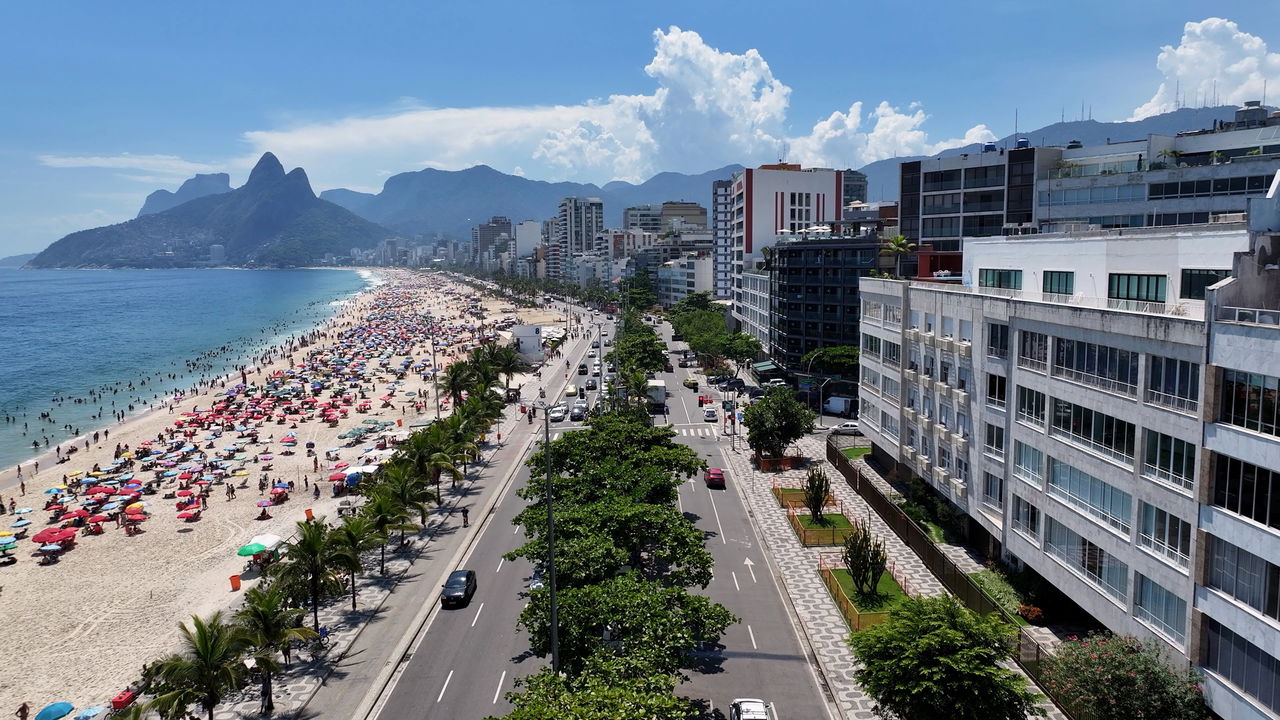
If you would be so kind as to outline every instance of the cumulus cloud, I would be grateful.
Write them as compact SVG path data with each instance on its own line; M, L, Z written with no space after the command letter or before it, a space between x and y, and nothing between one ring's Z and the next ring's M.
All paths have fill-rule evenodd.
M1135 109L1129 120L1137 120L1176 109L1180 105L1212 102L1215 95L1219 104L1240 104L1247 100L1261 99L1265 81L1274 92L1280 92L1280 53L1269 52L1266 43L1259 37L1240 30L1236 22L1211 16L1203 21L1186 23L1180 43L1177 47L1163 46L1158 56L1157 66L1164 78L1151 99Z
M816 124L808 136L792 139L790 158L805 165L822 165L844 167L855 167L882 159L906 155L930 155L942 150L997 139L985 125L972 126L962 137L929 143L927 134L922 128L928 116L918 104L913 104L904 112L883 101L864 118L868 126L865 130L861 102L855 102L847 112L834 112L827 118Z
M76 156L42 155L37 158L42 165L58 168L97 168L138 171L172 177L183 177L217 170L215 166L189 161L175 155L137 155L123 153L112 156ZM149 182L153 180L153 176L138 176L120 175L124 177Z

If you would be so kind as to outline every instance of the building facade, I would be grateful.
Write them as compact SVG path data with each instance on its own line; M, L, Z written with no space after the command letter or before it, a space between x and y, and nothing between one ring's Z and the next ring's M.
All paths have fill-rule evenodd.
M629 207L624 210L623 228L632 228L659 235L680 227L695 228L707 228L707 209L697 203L680 201L669 201L664 203Z
M661 305L668 308L682 300L690 294L700 292L711 292L713 285L713 255L708 251L684 253L681 257L664 263L656 268L655 281L656 294Z
M717 180L712 182L712 203L710 219L714 240L714 297L718 299L729 299L732 295L732 263L733 251L732 236L733 182L729 180Z
M556 273L553 277L573 281L572 273L567 272L566 264L574 256L593 251L596 236L604 229L604 208L602 199L589 197L566 197L560 203L552 241L556 250L554 258L550 257L549 273L554 267Z

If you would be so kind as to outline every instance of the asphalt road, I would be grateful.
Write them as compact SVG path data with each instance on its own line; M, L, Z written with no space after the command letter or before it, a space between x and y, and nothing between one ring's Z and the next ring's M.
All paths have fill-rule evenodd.
M529 469L521 467L488 518L472 518L484 525L458 567L476 570L479 587L468 607L434 611L373 716L388 719L412 717L469 719L503 715L511 709L503 695L514 689L514 678L533 674L548 662L528 654L528 639L514 627L525 602L531 571L528 562L505 562L500 557L521 544L525 536L510 522L525 504L514 492L529 480ZM779 585L757 537L733 477L727 473L726 490L708 490L698 476L680 487L679 506L707 535L707 547L716 560L715 577L705 592L742 620L728 629L719 647L702 649L699 666L677 690L678 694L703 702L711 717L725 717L729 701L736 697L761 697L774 703L779 718L833 718L810 659L806 657ZM654 419L673 423L679 441L693 448L713 467L725 467L722 453L732 452L721 422L703 422L696 393L679 385L693 371L676 367L674 373L662 373L670 391L667 416ZM587 361L588 339L581 339L566 352L572 374L565 380L562 359L556 359L544 373L548 404L559 400L566 381L582 387L584 378L575 374L578 363ZM503 442L524 443L533 432L542 437L542 410L534 424L519 423L514 434ZM582 424L568 421L552 424L552 439ZM489 469L497 477L504 476L510 468L509 464ZM587 396L594 405L597 392Z

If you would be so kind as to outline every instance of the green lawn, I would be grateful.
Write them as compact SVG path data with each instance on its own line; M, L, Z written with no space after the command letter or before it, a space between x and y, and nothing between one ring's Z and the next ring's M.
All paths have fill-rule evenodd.
M856 460L870 453L872 448L868 447L850 447L840 450L843 455L851 460Z
M891 574L887 571L881 576L874 595L863 594L856 591L853 585L851 576L847 570L834 568L833 573L843 591L853 602L860 612L876 612L889 610L907 597Z
M945 530L938 524L932 521L926 521L923 528L926 532L931 540L936 544L946 544L947 542Z
M797 517L801 526L806 529L819 529L823 530L832 529L849 529L853 527L851 522L845 515L838 513L827 513L823 516L828 520L828 525L822 526L818 525L813 516L808 514L801 514L797 513Z

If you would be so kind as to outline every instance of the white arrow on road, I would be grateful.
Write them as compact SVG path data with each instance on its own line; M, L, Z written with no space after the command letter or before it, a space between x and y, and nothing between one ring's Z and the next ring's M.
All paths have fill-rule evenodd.
M752 578L753 582L757 582L756 578L754 574L753 566L754 564L749 557L745 559L744 564L747 568Z

